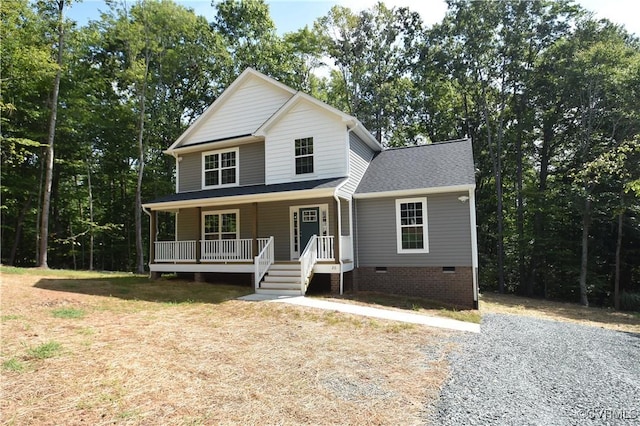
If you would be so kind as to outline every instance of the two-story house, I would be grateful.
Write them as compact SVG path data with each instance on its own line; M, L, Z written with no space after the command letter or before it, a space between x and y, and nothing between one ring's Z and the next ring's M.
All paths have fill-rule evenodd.
M463 307L477 307L477 254L474 193L475 185L471 141L466 139L398 149L385 150L357 119L303 93L295 90L250 68L244 71L196 121L165 151L176 160L176 193L143 204L151 219L150 272L154 275L167 272L194 273L197 279L205 279L207 273L248 274L259 294L304 295L312 278L328 273L332 291L341 293L347 288L427 297ZM175 213L175 241L156 241L157 212Z

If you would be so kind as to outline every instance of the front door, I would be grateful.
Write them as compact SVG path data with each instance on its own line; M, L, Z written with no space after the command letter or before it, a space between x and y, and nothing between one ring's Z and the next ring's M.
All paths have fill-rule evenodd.
M300 237L300 255L304 251L310 238L314 235L319 235L319 215L320 211L319 207L313 207L309 208L299 208L300 225L299 229Z

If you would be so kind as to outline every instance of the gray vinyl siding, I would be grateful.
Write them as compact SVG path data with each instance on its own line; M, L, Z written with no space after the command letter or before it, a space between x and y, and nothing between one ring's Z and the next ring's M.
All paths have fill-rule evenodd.
M395 197L391 198L360 199L356 200L357 216L357 257L359 266L433 267L448 266L470 266L472 258L470 228L469 203L459 202L458 197L467 193L450 193L446 194L423 195L427 198L427 210L429 253L411 254L397 254ZM420 195L405 198L422 197Z
M265 146L264 142L260 142L239 146L239 165L240 167L239 174L240 185L256 185L265 183Z
M349 158L350 166L349 179L342 188L346 192L352 194L354 193L374 155L374 151L368 146L354 133L350 131L349 136Z
M239 181L240 185L248 185L265 184L264 142L239 145ZM202 152L196 152L181 155L182 159L179 164L179 192L197 191L202 189ZM206 151L211 151L211 148Z
M176 240L180 241L189 240L196 240L200 238L200 234L198 228L199 219L198 218L198 208L192 208L190 209L181 209L176 216L176 230L177 228L176 236Z
M349 213L349 201L342 199L340 204L341 212L341 227L342 225L341 234L343 236L350 236L349 218L350 220Z

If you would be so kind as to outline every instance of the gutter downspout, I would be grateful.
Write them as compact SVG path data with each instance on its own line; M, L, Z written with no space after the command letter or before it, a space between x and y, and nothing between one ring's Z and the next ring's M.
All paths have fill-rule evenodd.
M473 290L474 306L477 310L479 306L478 295L478 258L477 235L476 215L475 194L475 187L468 190L469 196L470 225L472 251L472 272Z
M179 193L179 176L180 178L179 164L182 158L177 153L173 152L171 154L175 159L176 165L176 169L175 176L176 182L175 193Z
M338 237L338 259L340 266L340 273L339 294L343 296L344 277L343 273L344 267L342 257L342 244L341 233L342 229L341 210L341 203L336 191L334 194L334 198L337 204L337 215L336 213L337 218L338 232L337 239Z

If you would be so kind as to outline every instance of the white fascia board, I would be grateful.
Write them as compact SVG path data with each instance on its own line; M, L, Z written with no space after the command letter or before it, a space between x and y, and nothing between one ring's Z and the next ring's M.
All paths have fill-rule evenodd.
M387 191L353 194L353 198L358 199L378 198L395 197L401 197L425 194L435 194L455 192L467 192L475 189L475 185L457 185L453 186L449 186L425 188L420 188L401 190Z
M210 198L205 198L190 200L176 201L160 203L147 203L142 206L154 211L162 211L198 207L205 207L235 204L244 204L254 202L263 202L282 201L313 198L332 197L335 192L335 188L323 188L319 189L279 192L263 194L253 194L234 196Z
M217 141L187 145L173 149L163 151L165 154L176 155L222 148L237 146L244 144L263 141L264 138L251 135L249 136L244 136L221 141Z
M370 148L371 148L377 151L383 151L384 149L381 144L357 118L351 116L352 120L349 122L353 126L350 130L357 134Z

